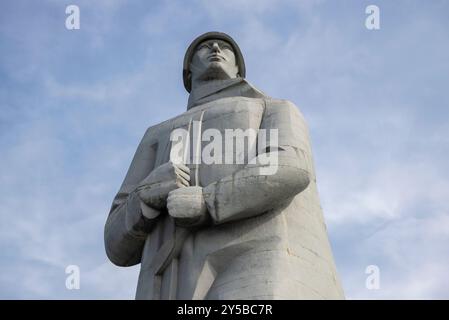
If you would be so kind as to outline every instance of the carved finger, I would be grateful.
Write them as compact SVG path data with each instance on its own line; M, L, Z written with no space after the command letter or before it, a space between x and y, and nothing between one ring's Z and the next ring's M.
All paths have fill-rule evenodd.
M174 190L181 188L183 188L189 186L188 182L180 178L179 177L176 181L176 187L178 187Z
M183 186L190 186L190 184L188 180L186 180L182 177L178 177L178 181L180 181Z
M190 176L189 174L185 172L180 169L176 168L175 171L175 173L179 176L180 176L184 179L188 181L190 181Z
M174 166L176 166L176 167L189 175L190 175L190 169L185 165L181 163Z

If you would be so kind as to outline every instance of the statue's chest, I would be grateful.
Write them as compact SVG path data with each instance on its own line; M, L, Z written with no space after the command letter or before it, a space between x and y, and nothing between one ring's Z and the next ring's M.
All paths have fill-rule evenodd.
M230 98L219 101L216 105L199 111L203 118L202 125L201 158L201 162L198 166L198 176L200 185L205 186L224 177L233 173L246 165L250 159L256 157L257 141L257 135L263 115L264 105L264 101L260 99L236 98ZM192 171L196 172L195 164Z
M194 112L194 118L197 119L202 116L202 127L203 131L210 129L215 129L223 133L227 130L239 129L243 130L250 129L258 129L262 118L264 107L264 101L260 99L236 97L225 98L206 104Z
M264 101L260 99L236 97L217 100L197 107L167 122L163 123L163 127L159 128L158 141L158 151L164 150L162 154L158 152L158 160L160 164L174 158L183 162L190 167L192 183L205 186L235 172L246 165L255 155L257 144L257 135L263 115L264 107ZM176 143L183 133L189 137L183 140L187 142L188 149L175 147Z

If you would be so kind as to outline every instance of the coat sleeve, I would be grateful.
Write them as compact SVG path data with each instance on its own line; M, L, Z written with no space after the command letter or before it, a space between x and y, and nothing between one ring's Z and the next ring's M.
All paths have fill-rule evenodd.
M127 173L118 193L114 199L105 225L104 234L105 247L108 258L115 264L119 266L131 266L140 263L141 259L142 251L146 238L156 221L159 212L141 202L135 190L139 184L151 171L154 165L156 150L152 146L149 137L149 130L147 130L137 149ZM144 217L142 210L147 211Z
M260 128L269 133L271 128L278 131L278 142L274 145L266 142L266 147L259 152L255 160L232 175L223 178L205 187L203 193L210 216L215 224L246 218L262 214L283 205L305 189L309 185L312 169L309 165L308 142L308 134L304 119L295 105L285 100L267 100ZM267 157L278 161L271 162L271 170L267 165ZM265 141L271 141L268 133ZM258 140L258 144L264 142Z

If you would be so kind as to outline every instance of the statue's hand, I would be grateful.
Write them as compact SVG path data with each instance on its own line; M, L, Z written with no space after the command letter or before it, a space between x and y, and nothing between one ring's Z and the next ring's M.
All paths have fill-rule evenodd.
M194 186L189 187L185 187L174 190L169 193L167 200L167 208L170 216L174 218L177 225L185 227L192 227L201 225L207 221L207 209L203 194L202 187Z
M141 200L146 204L156 209L161 209L165 208L168 195L170 192L181 187L189 186L190 176L190 171L188 167L182 164L175 164L170 161L156 168L140 183L137 189L137 192Z

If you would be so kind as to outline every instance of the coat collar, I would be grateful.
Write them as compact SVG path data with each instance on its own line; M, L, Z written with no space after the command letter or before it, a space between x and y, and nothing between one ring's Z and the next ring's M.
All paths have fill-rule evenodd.
M203 104L218 99L227 97L240 96L254 98L268 98L265 94L256 88L243 78L235 78L224 80L211 82L194 89L190 94L188 101L187 110L188 110L198 105Z

